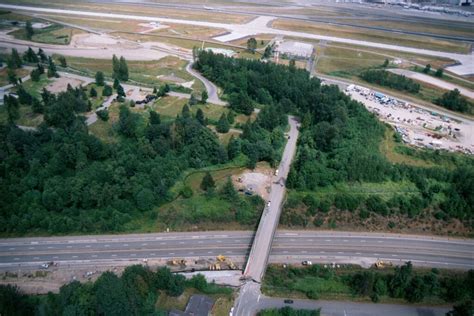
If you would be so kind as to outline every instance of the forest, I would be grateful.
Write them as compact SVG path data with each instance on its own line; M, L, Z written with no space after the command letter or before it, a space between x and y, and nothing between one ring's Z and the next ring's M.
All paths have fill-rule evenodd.
M403 75L399 75L383 70L366 70L359 75L364 80L370 83L374 83L379 85L384 86L398 90L413 93L418 93L420 90L420 85L411 79Z
M436 216L443 219L456 218L468 223L472 228L474 215L474 165L469 157L456 160L454 167L446 168L442 166L422 167L391 163L380 151L379 146L387 127L383 124L360 103L352 100L335 86L322 86L317 78L310 78L307 71L275 64L249 60L229 58L207 52L201 52L195 66L209 79L221 86L229 97L229 101L236 111L246 112L248 103L261 103L273 105L281 112L297 114L301 120L301 130L296 158L290 171L287 181L287 187L299 191L313 191L339 183L381 182L388 181L398 182L407 181L414 183L419 194L403 196L399 194L389 201L376 197L368 196L362 199L347 195L329 200L308 199L307 205L315 212L323 212L333 207L343 210L357 211L363 216L369 216L372 212L384 215L394 212L405 214L412 218L418 216L428 209L434 210ZM436 152L430 155L435 158L440 155Z
M445 93L439 98L434 101L434 103L448 109L453 111L457 111L463 113L474 113L474 104L468 101L465 97L461 95L459 89L455 89Z
M203 275L199 274L187 280L183 275L173 273L166 267L159 268L155 271L141 265L133 265L126 267L121 276L109 271L101 274L96 281L83 283L76 280L62 286L58 294L49 293L45 295L37 296L23 294L16 286L8 285L0 285L0 314L7 316L26 316L37 315L46 316L69 315L100 315L105 316L128 315L166 316L169 312L156 306L159 296L178 297L188 288L203 294L211 295L216 294L228 296L232 293L232 289L218 286L213 283L208 283Z

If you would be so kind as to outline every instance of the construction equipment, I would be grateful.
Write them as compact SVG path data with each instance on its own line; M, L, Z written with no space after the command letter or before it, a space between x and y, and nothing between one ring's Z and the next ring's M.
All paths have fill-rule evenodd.
M221 262L225 262L226 261L226 257L222 255L219 255L216 257L217 261Z
M222 255L218 255L216 258L219 263L226 263L229 269L233 270L237 270L239 268L229 259Z
M174 259L170 261L167 263L174 266L186 266L186 262L187 263L185 259Z
M381 269L388 267L391 267L393 265L392 262L387 261L377 260L374 265L376 268Z

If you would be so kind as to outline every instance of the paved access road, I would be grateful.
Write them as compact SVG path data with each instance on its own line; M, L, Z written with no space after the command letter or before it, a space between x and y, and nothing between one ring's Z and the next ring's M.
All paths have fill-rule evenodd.
M273 238L278 225L282 206L286 191L285 186L286 178L289 172L292 160L296 152L296 147L298 135L298 130L299 124L294 117L289 116L289 120L290 130L288 134L288 140L284 150L280 164L275 175L272 179L271 191L266 205L261 217L246 267L244 273L245 276L260 283L265 271L269 255L271 250Z
M236 257L248 256L252 242L253 232L247 231L233 231L229 232L156 233L148 234L54 237L22 238L0 239L0 269L7 270L17 266L35 267L44 262L52 261L87 264L93 265L98 262L114 264L114 262L122 260L139 260L147 258L215 257L219 254ZM296 262L307 259L324 262L372 262L379 258L402 262L410 260L416 265L422 265L451 268L474 269L474 239L456 239L421 236L341 232L333 231L277 231L271 251L270 262Z

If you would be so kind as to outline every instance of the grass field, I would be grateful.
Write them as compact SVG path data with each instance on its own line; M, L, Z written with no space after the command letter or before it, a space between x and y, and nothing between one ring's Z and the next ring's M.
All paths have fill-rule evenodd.
M61 25L54 24L50 26L43 29L35 29L35 34L32 36L31 41L41 43L53 44L68 45L71 40L73 35L83 33L83 31L76 29L61 26ZM7 33L18 39L27 40L26 33L25 29L22 28L9 33Z
M19 119L15 121L16 124L22 126L36 127L43 122L43 114L37 114L33 112L31 106L20 105L19 110ZM6 108L3 104L0 108L0 124L8 124L8 116Z
M42 89L52 82L53 82L53 79L47 78L46 74L44 74L40 76L40 80L37 82L30 80L25 81L22 85L28 93L29 93L33 96L39 99L41 99L41 93Z
M470 50L470 45L465 43L436 39L428 37L409 35L399 36L401 35L379 31L373 31L347 27L313 23L308 22L277 19L271 24L274 28L279 29L310 33L315 34L363 40L380 43L394 44L404 46L460 53L468 53Z
M8 85L9 84L8 77L8 70L5 66L5 68L0 69L0 86ZM15 73L17 77L18 78L22 78L30 73L29 72L28 70L23 68L18 68L20 69L15 69Z

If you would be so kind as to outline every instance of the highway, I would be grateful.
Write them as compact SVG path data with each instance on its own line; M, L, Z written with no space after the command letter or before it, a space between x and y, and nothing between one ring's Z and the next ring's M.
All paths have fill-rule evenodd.
M42 263L52 261L93 265L97 262L107 263L112 265L121 260L135 260L159 258L201 257L210 258L220 254L242 258L248 254L251 246L253 233L248 231L224 232L163 233L123 235L22 238L0 239L0 271L20 267L31 267L36 268ZM361 260L374 261L379 258L402 262L411 260L414 264L449 268L474 269L474 240L453 239L425 236L407 236L391 234L380 234L327 231L276 231L269 262L296 262L307 259L324 262L357 262Z

